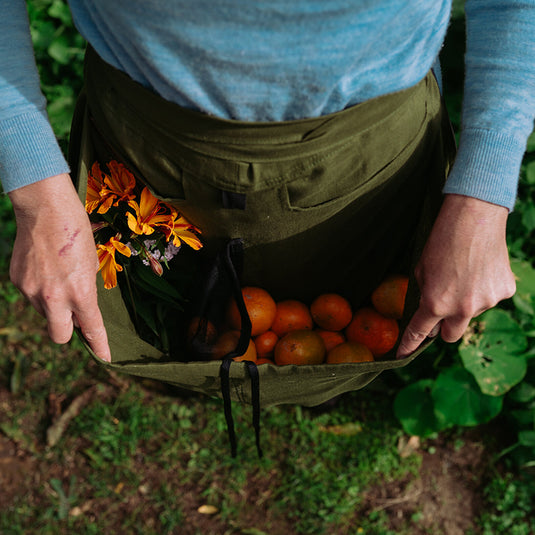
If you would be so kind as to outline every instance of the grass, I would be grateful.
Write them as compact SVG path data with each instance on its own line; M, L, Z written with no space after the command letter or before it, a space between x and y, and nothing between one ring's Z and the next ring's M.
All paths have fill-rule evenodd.
M359 395L343 397L335 411L322 412L300 407L276 407L264 410L262 435L265 458L257 459L250 421L250 407L235 405L234 415L240 434L240 457L230 458L221 400L205 398L182 398L153 391L156 385L120 378L97 380L101 371L79 351L78 343L74 341L69 351L52 346L27 368L17 395L13 395L9 410L0 415L1 430L27 455L32 455L47 476L32 493L19 495L0 516L0 533L67 533L74 529L85 533L96 520L100 529L112 528L121 533L149 533L147 526L154 525L155 533L171 533L191 511L180 508L176 488L190 489L192 501L217 506L219 520L240 529L250 528L243 502L268 512L271 524L289 523L297 533L328 533L328 525L349 526L367 488L377 483L414 474L418 465L417 457L402 459L397 452L397 440L401 434L392 417L376 418L374 413L391 414L386 400L373 402ZM43 444L54 399L61 398L63 408L89 388L95 389L92 398L76 416L53 448L46 448ZM14 367L10 356L3 352L0 362L2 385L7 384Z
M329 526L350 527L368 489L379 483L410 477L418 471L419 457L400 458L396 444L402 434L391 413L388 398L380 395L375 398L357 393L342 397L334 410L309 409L297 406L273 407L262 411L262 442L265 458L257 458L249 406L234 405L233 412L239 437L239 458L231 458L221 400L167 390L162 385L104 373L83 351L77 339L64 347L47 342L44 321L20 298L12 302L0 301L0 318L4 327L0 339L0 437L15 447L27 473L19 473L13 489L0 490L3 506L0 512L0 533L91 533L111 528L120 533L173 533L205 503L217 507L217 522L238 533L255 528L271 533L329 533ZM47 445L47 433L78 399L85 400L52 447ZM3 281L0 286L6 293L10 283ZM259 526L259 516L266 523Z
M535 489L532 481L524 479L516 479L509 473L504 476L499 476L492 479L485 489L485 495L488 507L482 514L479 521L483 535L495 535L499 534L516 535L532 535L535 531L535 520L530 516L534 505L533 500Z

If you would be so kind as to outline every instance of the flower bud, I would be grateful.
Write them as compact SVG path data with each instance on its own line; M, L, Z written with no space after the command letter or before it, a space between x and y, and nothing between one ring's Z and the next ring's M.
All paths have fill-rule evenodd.
M148 256L149 264L152 270L156 275L161 276L163 273L163 268L159 261L154 258L150 253Z

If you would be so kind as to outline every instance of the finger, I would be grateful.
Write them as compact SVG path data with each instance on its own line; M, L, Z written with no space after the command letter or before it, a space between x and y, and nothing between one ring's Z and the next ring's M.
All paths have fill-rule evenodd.
M407 356L416 350L427 337L431 336L435 336L440 328L439 323L440 319L433 315L426 313L422 308L418 308L406 328L404 332L397 351L396 358L400 359Z
M72 338L73 328L72 316L69 310L65 309L60 310L48 309L45 315L47 319L47 324L49 335L53 342L60 344L65 344Z
M84 306L76 310L73 315L73 320L79 327L85 339L86 339L94 353L102 360L106 362L111 362L111 353L109 347L107 335L102 316L95 299L85 303Z
M471 318L461 317L454 317L452 318L448 318L443 320L441 330L441 334L442 338L445 342L452 343L458 341L464 334L470 322Z

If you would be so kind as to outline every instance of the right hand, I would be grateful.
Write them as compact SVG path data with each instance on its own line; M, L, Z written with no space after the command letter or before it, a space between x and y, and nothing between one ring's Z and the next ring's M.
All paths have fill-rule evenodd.
M111 357L106 332L97 301L96 280L98 261L89 219L68 174L62 174L36 182L8 193L14 208L17 230L10 267L10 278L17 288L24 294L39 313L47 318L49 335L54 343L66 343L71 339L74 325L78 326L96 355L106 362L111 362Z

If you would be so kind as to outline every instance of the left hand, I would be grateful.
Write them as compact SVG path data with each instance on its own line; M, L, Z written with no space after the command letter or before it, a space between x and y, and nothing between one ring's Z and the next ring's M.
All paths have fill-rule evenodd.
M415 275L421 294L419 306L409 323L402 337L397 353L397 358L403 358L416 350L426 337L440 335L445 342L455 342L461 338L472 318L493 307L502 300L512 296L516 289L515 279L510 266L505 234L508 212L507 208L466 196L448 194L445 199L415 271Z

